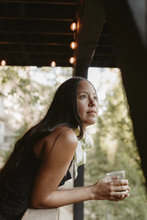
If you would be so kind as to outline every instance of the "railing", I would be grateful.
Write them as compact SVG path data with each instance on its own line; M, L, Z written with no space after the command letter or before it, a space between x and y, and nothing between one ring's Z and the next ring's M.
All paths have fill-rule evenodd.
M24 214L21 220L58 220L58 209L27 209L27 210Z

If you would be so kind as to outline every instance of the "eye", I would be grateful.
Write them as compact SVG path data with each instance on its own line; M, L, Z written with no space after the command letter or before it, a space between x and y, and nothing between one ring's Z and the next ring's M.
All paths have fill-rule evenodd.
M86 95L81 95L80 98L82 99L86 98Z
M96 97L95 95L94 98L97 102L98 98L97 95Z

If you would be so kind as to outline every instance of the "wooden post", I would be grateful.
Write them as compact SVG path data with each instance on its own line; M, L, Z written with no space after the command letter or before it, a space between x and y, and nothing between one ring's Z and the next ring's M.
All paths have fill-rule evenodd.
M105 0L105 6L107 15L107 19L110 31L115 49L116 56L119 67L121 69L123 82L129 104L132 121L133 122L134 132L137 144L141 159L141 164L144 174L146 181L146 188L147 186L147 34L147 0L135 1L137 0ZM142 18L144 22L143 24L135 18L139 16ZM142 31L141 25L144 25L144 30Z
M75 220L83 220L84 218L84 214L83 210L84 208L84 204L85 203L82 202L74 204L74 211L73 215L74 213L73 218ZM84 165L81 165L78 169L78 176L76 180L74 182L74 187L76 187L83 186L84 184Z
M77 75L82 76L86 69L88 70L88 69L91 64L93 57L99 38L106 16L104 6L104 0L79 0L79 8L77 22L77 30L75 38L76 46L74 54L75 59L74 66L74 75L79 76ZM87 76L84 75L85 79Z

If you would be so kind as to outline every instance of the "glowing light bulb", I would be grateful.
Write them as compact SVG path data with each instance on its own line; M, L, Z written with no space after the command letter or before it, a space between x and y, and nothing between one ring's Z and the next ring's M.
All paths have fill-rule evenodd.
M69 60L70 63L73 64L75 60L74 57L71 57Z
M52 67L55 67L56 66L56 62L54 61L52 61L51 64Z
M6 61L4 60L1 61L1 66L5 66L6 65Z
M71 42L70 47L71 49L75 49L76 45L76 43L75 42Z
M75 22L73 22L70 27L71 30L74 31L76 30L77 26Z

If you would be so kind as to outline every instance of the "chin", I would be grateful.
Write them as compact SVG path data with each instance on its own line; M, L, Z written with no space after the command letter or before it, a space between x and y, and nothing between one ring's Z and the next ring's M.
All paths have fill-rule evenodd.
M84 124L84 127L91 126L89 125L93 125L97 122L95 121L90 123Z

